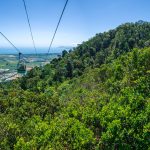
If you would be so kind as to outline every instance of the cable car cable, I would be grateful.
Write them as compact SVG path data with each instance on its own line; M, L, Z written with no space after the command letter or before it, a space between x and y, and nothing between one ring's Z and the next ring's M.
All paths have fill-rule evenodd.
M28 59L26 58L28 57L25 57L23 53L10 41L1 31L0 34L13 46L11 47L15 47L14 48L17 52L22 54L24 58Z
M18 53L21 53L19 49L6 37L1 31L0 33L1 35L14 47Z
M36 48L34 39L31 26L29 17L27 9L27 6L25 0L22 0L23 2L26 15L28 24L29 25L30 33L33 44L34 49L37 56L37 49Z
M24 74L26 71L26 66L24 62L23 58L21 58L21 55L23 55L19 49L5 36L1 31L0 34L13 46L18 53L19 55L19 61L17 66L18 74L20 69ZM20 67L20 68L19 69L19 67Z
M61 21L66 8L69 0L66 0L66 2L63 9L60 17L55 30L54 34L50 43L47 55L47 57L50 51L55 37L58 29Z

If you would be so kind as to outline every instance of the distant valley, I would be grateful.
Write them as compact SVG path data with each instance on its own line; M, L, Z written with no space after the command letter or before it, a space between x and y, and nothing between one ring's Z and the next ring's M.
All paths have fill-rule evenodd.
M16 54L0 54L0 81L4 80L8 78L8 80L11 80L12 76L17 73L17 67L18 59L18 55ZM59 53L55 53L47 55L45 54L24 54L24 59L26 63L27 69L29 68L30 69L35 67L36 66L41 66L46 64L46 63L54 58L58 57L61 54Z

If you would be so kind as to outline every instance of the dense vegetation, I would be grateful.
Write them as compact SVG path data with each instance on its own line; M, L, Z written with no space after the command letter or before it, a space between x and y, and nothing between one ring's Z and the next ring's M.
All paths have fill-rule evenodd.
M98 34L88 41L69 51L63 51L62 57L55 59L49 64L40 68L35 68L24 77L18 80L0 85L0 149L30 150L31 149L52 149L56 150L67 149L115 149L127 149L148 150L150 147L150 23L140 21L136 23L126 23L113 30L103 33Z

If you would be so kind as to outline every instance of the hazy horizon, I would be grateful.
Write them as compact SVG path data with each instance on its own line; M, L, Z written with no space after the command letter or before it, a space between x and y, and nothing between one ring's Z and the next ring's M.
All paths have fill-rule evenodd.
M57 47L52 47L50 52L48 53L60 53L64 50L69 50L73 48L74 47L68 46L61 46ZM18 53L14 48L10 47L2 47L4 48L0 47L0 54L18 54ZM25 47L27 48L23 47L18 49L24 54L35 54L35 50L31 47ZM41 54L49 52L47 51L49 50L45 47L37 47L37 54Z

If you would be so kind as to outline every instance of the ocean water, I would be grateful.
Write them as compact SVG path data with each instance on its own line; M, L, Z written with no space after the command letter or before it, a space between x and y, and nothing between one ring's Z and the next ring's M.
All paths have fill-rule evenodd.
M55 47L50 50L49 53L60 53L64 50L69 50L73 48L68 46L65 47L63 46L59 47ZM15 49L11 48L0 48L0 54L17 54L17 51ZM24 54L35 54L35 50L32 48L20 48L19 50ZM45 52L45 55L48 51L48 49L44 48L37 48L37 53L40 54L44 54Z

